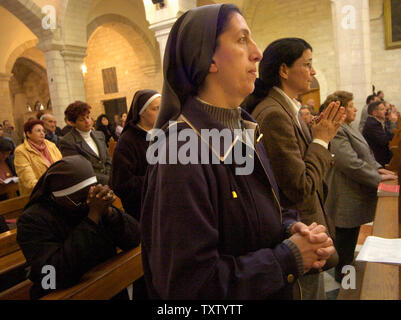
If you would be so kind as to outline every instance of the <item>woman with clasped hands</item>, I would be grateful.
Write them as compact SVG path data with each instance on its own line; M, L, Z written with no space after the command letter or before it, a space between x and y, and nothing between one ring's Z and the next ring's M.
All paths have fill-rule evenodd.
M309 91L315 72L312 62L312 48L305 40L298 38L283 38L273 42L266 47L259 65L259 77L255 82L255 90L242 104L252 115L258 123L263 136L261 140L265 148L280 189L281 202L284 207L300 211L301 221L308 225L314 221L327 227L328 236L334 237L334 227L324 210L325 188L324 179L333 162L332 154L328 149L328 145L345 118L344 109L336 102L331 103L321 116L312 122L311 130L313 134L311 138L305 123L299 117L299 106L296 98L300 95ZM304 299L325 299L323 275L314 273L304 277L300 280ZM329 260L327 267L332 267L337 263L336 254Z
M299 222L297 211L281 209L278 187L262 144L257 141L244 141L245 129L255 129L256 124L252 117L239 107L244 98L253 91L256 74L256 64L261 58L261 52L253 40L247 24L237 7L227 4L203 6L187 11L175 22L169 35L164 56L164 83L161 105L155 127L165 132L166 138L159 144L168 147L171 142L177 143L178 150L187 142L172 140L182 132L190 133L197 144L193 155L199 162L157 163L149 164L144 181L141 221L142 259L149 297L153 299L292 299L294 282L311 268L321 269L334 250L331 240L325 232L325 227L314 224L307 226ZM225 155L233 155L233 148L228 146L217 148L203 133L205 129L218 134L225 130L243 151L254 155L253 170L244 174L237 174L238 164L226 160ZM206 150L208 158L201 157Z
M51 166L38 181L26 206L17 223L17 240L31 270L29 277L33 283L31 294L31 299L37 299L58 289L66 288L78 283L82 276L90 269L116 255L116 246L125 251L133 248L139 245L139 228L136 220L112 206L115 196L113 192L109 187L97 183L97 179L90 162L80 155L65 157ZM55 288L42 288L42 280L44 276L41 269L45 266L52 266L56 273ZM125 290L117 296L123 298L128 298L128 294Z

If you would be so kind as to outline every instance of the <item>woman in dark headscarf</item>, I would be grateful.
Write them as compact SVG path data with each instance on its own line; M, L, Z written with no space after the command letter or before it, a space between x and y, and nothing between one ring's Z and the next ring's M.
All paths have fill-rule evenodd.
M144 178L148 164L146 158L146 153L149 143L146 139L147 132L152 129L159 109L161 99L159 92L148 89L136 91L127 118L125 126L114 151L112 163L112 171L110 181L112 187L117 196L121 199L125 211L133 216L139 221L141 202L141 195Z
M80 155L66 157L50 166L40 179L32 192L30 199L17 223L17 240L31 270L29 277L34 284L31 290L31 299L38 299L52 290L43 290L41 283L44 276L41 269L46 265L54 266L56 273L56 289L67 288L77 283L85 272L115 255L117 246L123 250L129 250L139 245L139 236L138 223L131 217L123 213L110 204L116 199L108 186L96 185L97 181L91 163Z
M164 57L164 83L161 108L155 127L165 129L152 135L161 139L153 142L148 151L148 159L153 161L148 167L145 181L141 217L142 256L145 277L151 299L291 299L293 282L310 268L320 268L333 251L332 240L323 232L325 227L313 225L309 227L297 222L297 212L282 210L279 202L277 185L261 144L252 140L243 129L255 129L256 125L251 117L238 107L243 99L253 91L256 74L256 64L261 58L261 53L250 35L250 30L236 6L223 4L204 6L188 11L177 20L170 33ZM241 154L245 153L253 166L250 172L238 172L244 168L228 159L238 160L237 148ZM216 148L215 142L223 131L231 140L229 144ZM174 153L185 145L192 155L190 164L184 164L183 157L187 153ZM167 150L168 164L153 160L163 158L165 154ZM152 153L156 148L159 156L153 157Z
M117 141L117 136L116 138L113 128L112 130L112 126L107 116L108 115L102 114L97 118L95 128L96 130L101 131L104 133L107 146L109 144L109 140L113 137L114 140Z

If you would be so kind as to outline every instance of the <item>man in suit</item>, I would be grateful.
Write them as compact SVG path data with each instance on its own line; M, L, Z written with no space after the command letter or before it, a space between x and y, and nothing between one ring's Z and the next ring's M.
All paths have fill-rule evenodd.
M59 147L64 157L65 156L80 154L90 161L95 172L98 182L104 185L108 184L111 165L111 160L105 140L104 134L99 131L92 131L92 121L90 117L90 106L84 102L76 101L67 107L65 114L73 129L63 137L60 137L60 145Z
M361 112L361 116L359 124L359 131L362 133L366 120L368 116L368 110L367 112L368 107L371 103L376 101L380 101L380 98L377 96L373 94L371 95L369 95L366 100L366 104L363 108Z
M56 133L56 120L52 114L48 113L44 113L40 118L40 120L42 120L44 124L44 128L46 133L45 138L50 141L58 145L59 141L59 137Z
M386 110L384 105L382 101L378 101L371 103L368 107L368 117L364 127L362 133L364 137L368 143L372 151L377 162L384 166L389 163L392 157L392 153L389 148L389 143L392 139L394 134L391 132L386 131L385 126L386 114Z

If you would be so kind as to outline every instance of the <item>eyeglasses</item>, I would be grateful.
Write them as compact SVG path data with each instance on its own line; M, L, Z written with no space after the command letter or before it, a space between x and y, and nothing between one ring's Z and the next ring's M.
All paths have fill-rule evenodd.
M77 203L71 199L68 195L64 196L76 206L74 207L81 207L85 204L83 202L79 202Z

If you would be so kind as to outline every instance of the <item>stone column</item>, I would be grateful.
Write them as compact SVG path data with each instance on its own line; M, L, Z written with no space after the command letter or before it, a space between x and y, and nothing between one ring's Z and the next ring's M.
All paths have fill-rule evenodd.
M176 20L176 18L172 18L172 19L167 20L152 24L149 28L153 31L155 32L155 36L159 44L160 53L161 61L161 66L163 67L164 54L169 34L170 31L172 27Z
M60 53L64 59L67 79L67 83L69 90L69 94L72 101L78 100L82 101L86 101L86 94L84 84L83 76L81 67L84 61L84 57L86 56L86 47L70 46L64 46Z
M345 90L354 93L354 105L358 108L357 119L353 124L356 128L359 122L361 111L365 104L366 98L372 92L371 81L371 64L370 41L369 2L369 0L331 0L332 10L332 16L334 35L334 42L336 55L337 85L337 90Z
M12 74L0 73L0 123L4 120L9 120L10 122L15 124L14 122L14 118L11 98L10 95L9 81L10 81Z
M155 31L155 36L159 44L161 60L161 65L163 65L163 59L168 36L172 26L180 15L185 12L192 8L196 8L196 0L164 0L165 5L162 7L155 5L150 1L143 0L146 14L146 18L150 25L149 27L154 33Z
M85 91L81 68L85 54L85 48L81 47L63 45L54 43L45 42L41 42L36 46L45 53L48 81L53 113L58 123L58 126L62 127L65 125L64 118L64 112L67 106L76 100L86 101Z

